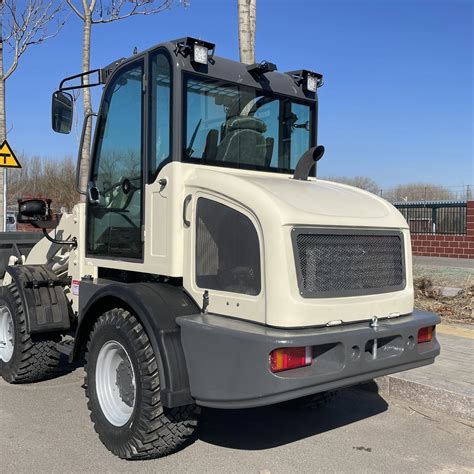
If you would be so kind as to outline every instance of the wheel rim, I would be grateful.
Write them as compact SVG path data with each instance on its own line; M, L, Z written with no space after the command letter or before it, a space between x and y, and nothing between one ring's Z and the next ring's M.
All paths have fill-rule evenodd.
M0 306L0 360L6 363L10 361L13 355L14 347L14 332L13 319L10 312L9 308L6 306Z
M134 409L136 396L136 388L135 375L129 355L123 346L118 341L108 341L100 350L97 361L96 368L96 390L99 403L102 411L104 415L111 424L115 426L124 426L130 419Z

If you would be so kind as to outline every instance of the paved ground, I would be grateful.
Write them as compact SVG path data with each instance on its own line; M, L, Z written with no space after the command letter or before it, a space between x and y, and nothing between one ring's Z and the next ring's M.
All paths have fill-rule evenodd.
M474 329L458 329L456 325L441 325L438 330L438 336L441 346L441 354L436 360L434 364L404 372L396 375L406 379L419 381L428 384L474 397ZM466 334L463 338L457 333Z
M448 287L465 288L474 284L474 260L430 257L413 257L413 275L415 279L423 278L430 280L434 286Z
M439 384L452 391L454 386L456 391L474 396L474 329L467 329L459 330L456 326L451 333L452 326L447 326L447 331L444 333L446 325L442 325L438 330L438 336L442 348L441 353L435 364L417 369L419 376L423 376L429 383L433 383L435 377L439 379ZM413 376L415 370L406 372L406 376ZM466 334L465 336L458 335L458 332Z
M130 463L115 458L102 447L91 426L86 408L82 386L82 370L78 369L73 373L50 381L28 386L10 386L0 381L0 463L2 472L122 472L251 473L370 472L474 472L473 429L469 424L423 409L396 402L387 403L377 394L352 390L344 391L328 408L321 410L288 412L276 407L239 411L208 410L201 428L198 440L184 451L160 460Z
M465 324L442 324L437 327L437 336L441 345L441 354L436 359L435 363L427 366L377 379L380 389L384 396L389 395L407 401L414 402L421 406L429 406L449 414L474 422L474 326Z
M463 268L467 268L473 270L474 268L474 259L463 259L444 257L435 257L413 256L413 263L416 264L426 265L441 266L454 267Z

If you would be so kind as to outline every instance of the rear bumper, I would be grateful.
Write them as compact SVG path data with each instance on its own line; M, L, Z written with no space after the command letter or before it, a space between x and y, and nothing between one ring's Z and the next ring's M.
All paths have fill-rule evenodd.
M377 328L370 327L369 322L329 328L295 329L278 329L215 315L198 315L178 317L177 322L181 327L181 335L190 381L191 394L199 405L220 408L246 408L267 405L367 381L373 378L430 364L441 350L435 334L431 342L416 344L418 330L423 327L439 324L440 319L437 315L417 310L410 315L380 322ZM269 354L275 347L312 346L316 356L311 366L295 369L274 374L269 370ZM379 341L376 357L372 353L373 339Z

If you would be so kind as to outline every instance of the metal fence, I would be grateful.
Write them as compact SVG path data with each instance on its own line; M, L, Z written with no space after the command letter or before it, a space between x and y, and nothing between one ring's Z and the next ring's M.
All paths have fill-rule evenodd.
M398 202L393 204L400 211L407 221L412 234L452 235L465 235L467 232L467 202L463 201L429 201L425 202Z

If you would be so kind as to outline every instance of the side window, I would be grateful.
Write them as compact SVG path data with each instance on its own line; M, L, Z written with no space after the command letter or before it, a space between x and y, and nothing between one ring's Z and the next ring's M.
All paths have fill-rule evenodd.
M142 240L141 236L142 216L142 177L143 173L142 156L142 126L143 94L142 89L143 63L135 63L117 75L108 86L103 106L96 151L91 179L99 191L99 203L88 208L88 225L87 248L89 254L106 257L137 258L142 257Z
M170 159L171 149L170 143L171 131L171 77L170 64L166 55L162 53L158 53L152 58L151 63L152 79L151 84L151 116L152 120L151 141L151 154L150 175L155 176L156 172L163 163Z
M264 122L266 126L266 130L264 134L267 146L267 161L264 166L278 167L278 153L279 131L279 111L280 101L277 99L269 101L265 101L260 107L256 102L258 107L253 115Z
M252 295L259 295L261 287L260 252L258 234L251 220L243 214L227 206L206 198L199 198L197 203L196 254L196 260L195 269L197 286L204 289L210 289Z
M299 159L303 154L306 151L311 147L311 110L307 105L296 103L291 103L291 115L294 121L292 128L290 167L294 169Z

